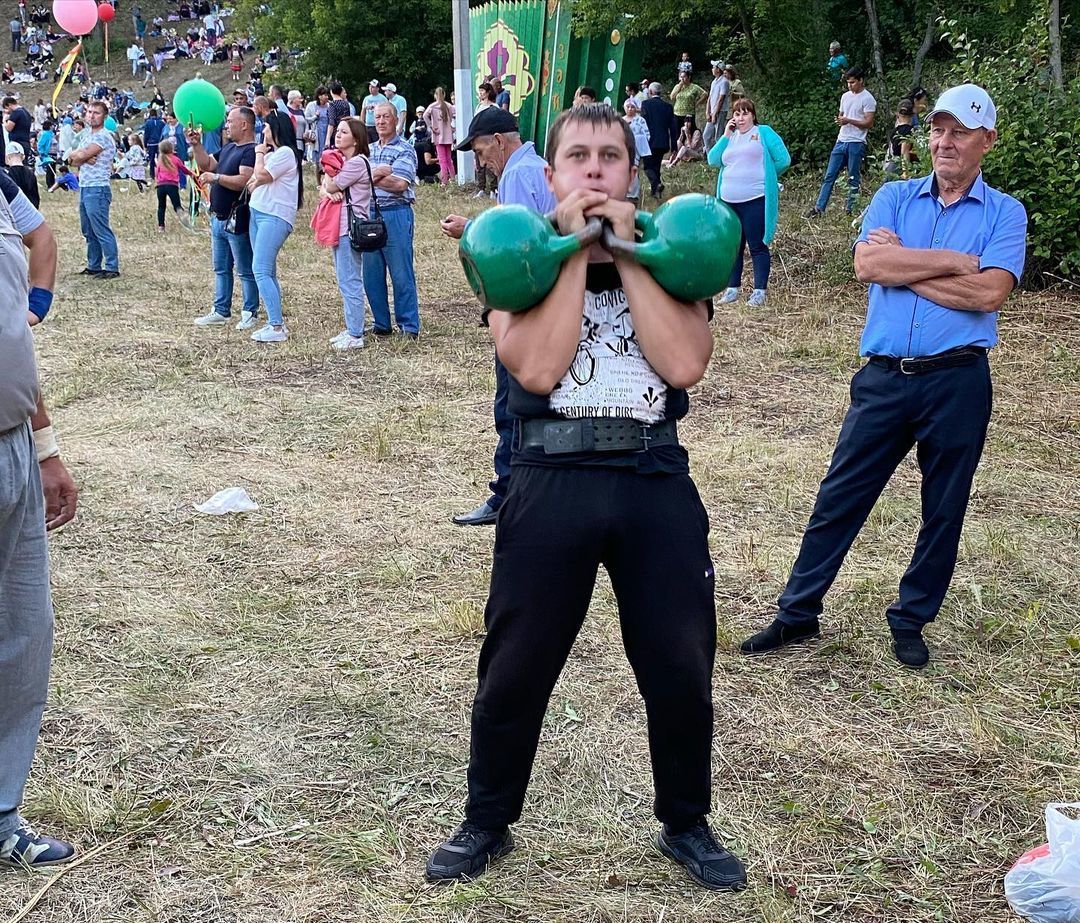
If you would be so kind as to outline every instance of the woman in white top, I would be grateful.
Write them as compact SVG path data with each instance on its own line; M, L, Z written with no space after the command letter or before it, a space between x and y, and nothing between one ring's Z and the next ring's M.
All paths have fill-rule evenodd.
M629 126L634 137L636 154L634 164L638 169L627 195L628 200L636 202L640 205L641 192L640 171L640 164L643 157L651 156L648 125L640 113L640 105L634 97L629 97L623 102L624 120Z
M246 188L250 195L250 219L249 232L252 248L252 267L256 283L267 311L268 324L251 335L251 339L260 342L281 342L287 339L288 331L284 324L281 293L276 266L278 253L292 230L297 210L303 203L303 186L300 173L301 155L296 146L296 137L290 117L278 110L266 115L262 142L255 147L255 167Z
M708 152L708 163L721 168L716 196L730 206L740 220L743 232L728 288L720 298L721 303L734 302L739 295L745 248L749 246L754 272L754 289L748 301L749 306L764 306L771 263L770 244L776 232L778 205L779 175L790 166L790 155L778 134L769 127L758 124L755 105L750 99L744 97L733 104L731 117L721 140Z

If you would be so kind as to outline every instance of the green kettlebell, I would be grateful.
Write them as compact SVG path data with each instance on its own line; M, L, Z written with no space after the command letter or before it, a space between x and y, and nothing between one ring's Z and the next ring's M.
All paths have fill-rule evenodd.
M489 209L468 223L460 241L459 254L470 287L487 308L511 312L527 310L543 300L555 285L563 262L575 253L599 240L603 225L599 218L589 219L585 228L572 235L560 235L554 225L554 215L544 216L521 205L505 205Z
M654 214L638 211L634 222L641 235L640 242L631 242L617 237L609 226L602 235L603 246L614 254L624 255L646 266L661 287L675 298L689 302L709 299L726 288L742 236L742 229L738 218L729 206L710 195L693 193L677 196L662 204Z

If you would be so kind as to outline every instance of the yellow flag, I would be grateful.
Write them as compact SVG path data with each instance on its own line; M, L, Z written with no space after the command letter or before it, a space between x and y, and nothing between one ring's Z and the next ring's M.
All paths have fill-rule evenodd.
M51 106L54 117L57 117L56 100L64 84L68 77L81 49L81 40L62 60L60 64L60 77L52 95Z

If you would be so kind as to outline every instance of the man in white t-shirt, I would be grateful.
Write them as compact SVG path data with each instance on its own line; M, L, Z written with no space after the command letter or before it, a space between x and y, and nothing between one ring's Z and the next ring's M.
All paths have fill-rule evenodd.
M825 177L816 204L807 212L807 217L817 217L823 213L828 203L834 185L842 168L847 167L849 188L846 206L846 213L851 216L859 192L861 163L865 152L867 132L873 124L877 101L865 87L863 69L856 66L846 71L845 76L848 88L841 98L839 113L835 121L840 127L836 143L831 153Z
M725 124L730 101L730 82L725 73L725 64L719 60L711 60L713 78L707 103L706 122L703 132L703 139L704 149L706 154L723 133L719 126Z
M396 85L392 83L387 83L383 88L384 94L388 100L393 104L398 114L398 133L404 136L406 132L406 121L408 106L407 101L404 96L400 95L397 91Z

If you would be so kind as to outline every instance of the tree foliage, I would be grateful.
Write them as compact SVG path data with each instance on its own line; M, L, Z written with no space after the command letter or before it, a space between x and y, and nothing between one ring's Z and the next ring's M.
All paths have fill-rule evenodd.
M299 52L296 75L291 82L303 85L309 92L315 85L333 78L340 79L356 102L366 93L369 80L393 81L411 105L430 103L435 86L441 85L452 90L453 65L450 5L444 0L396 0L391 6L356 0L239 0L237 7L242 17L253 25L262 48L277 43L284 49Z

